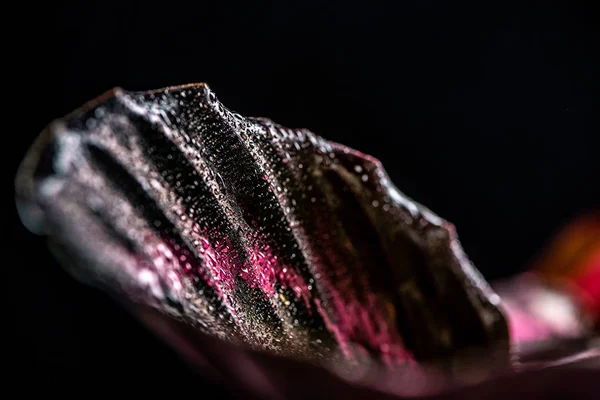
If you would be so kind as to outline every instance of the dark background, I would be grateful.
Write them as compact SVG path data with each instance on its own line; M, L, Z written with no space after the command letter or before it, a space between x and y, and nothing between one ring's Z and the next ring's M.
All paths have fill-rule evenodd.
M589 3L575 1L463 2L423 0L405 0L393 5L372 1L239 2L111 1L37 5L21 3L22 11L14 11L17 26L5 38L11 74L6 75L7 85L19 83L9 94L18 124L12 131L4 158L11 180L29 144L47 123L116 85L135 91L193 82L207 82L227 107L247 116L265 116L290 127L302 127L380 158L399 189L455 224L467 254L490 280L521 271L544 244L570 219L600 205L599 186L599 41L598 20ZM8 234L20 261L5 266L9 309L18 319L8 327L21 339L12 349L20 354L20 363L36 385L103 382L107 385L136 387L132 373L157 387L203 387L168 350L102 294L81 285L64 273L46 251L43 240L26 232L9 203L10 228Z

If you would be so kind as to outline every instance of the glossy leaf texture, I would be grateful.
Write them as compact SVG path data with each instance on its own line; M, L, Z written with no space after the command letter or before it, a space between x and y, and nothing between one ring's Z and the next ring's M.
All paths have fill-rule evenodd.
M475 353L489 370L508 367L510 358L508 328L497 297L464 254L452 225L396 189L378 160L302 129L289 129L265 118L246 118L225 108L205 83L144 92L114 90L48 126L34 144L22 164L17 179L17 201L23 222L34 232L48 236L53 251L65 267L77 277L129 301L151 307L201 333L269 353L323 364L334 362L349 366L372 362L387 367L415 363L433 364L451 372Z

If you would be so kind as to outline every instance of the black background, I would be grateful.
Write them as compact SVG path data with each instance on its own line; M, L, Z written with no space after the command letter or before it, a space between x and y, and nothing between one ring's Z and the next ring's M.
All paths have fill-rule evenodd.
M599 157L599 30L591 4L576 1L464 2L409 0L392 2L309 1L238 2L110 1L36 5L23 4L15 27L5 36L12 74L7 75L7 84L19 84L10 94L15 122L4 158L11 180L29 144L47 123L116 85L135 91L193 82L207 82L226 106L246 116L265 116L290 127L302 127L380 158L399 189L455 224L466 251L486 277L493 279L519 272L563 224L579 214L598 207ZM203 386L177 362L175 356L102 294L74 282L51 258L42 241L23 229L10 203L8 232L20 261L5 268L5 278L9 285L9 308L18 319L8 325L24 343L14 347L26 372L37 384L79 382L136 387L130 376L142 376L155 387Z

